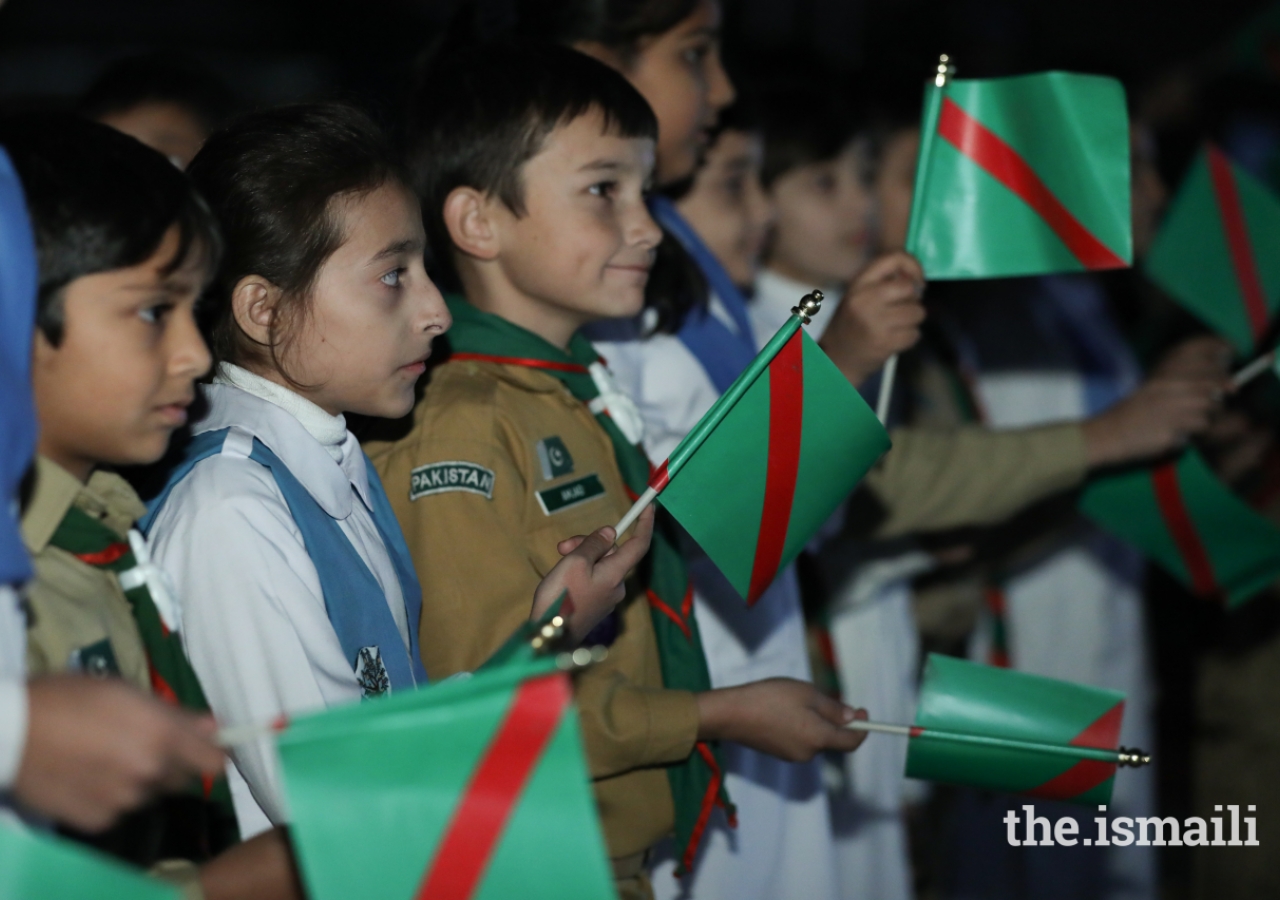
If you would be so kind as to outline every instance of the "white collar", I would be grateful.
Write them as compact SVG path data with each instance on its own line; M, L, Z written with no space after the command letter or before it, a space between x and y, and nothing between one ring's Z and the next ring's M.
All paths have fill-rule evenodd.
M368 508L372 508L368 493L368 478L364 455L355 436L346 429L342 447L342 462L335 461L324 446L307 430L299 419L281 406L230 383L220 382L204 386L203 390L209 404L209 413L192 427L195 434L233 427L258 439L279 458L328 515L341 520L352 514L352 487Z
M757 307L760 318L774 324L769 330L770 335L785 322L801 298L814 289L814 285L807 285L764 267L759 271L755 283L755 292L751 303ZM843 291L837 287L823 287L824 299L821 311L813 317L813 322L807 331L814 340L819 340L831 320L831 312L840 302Z

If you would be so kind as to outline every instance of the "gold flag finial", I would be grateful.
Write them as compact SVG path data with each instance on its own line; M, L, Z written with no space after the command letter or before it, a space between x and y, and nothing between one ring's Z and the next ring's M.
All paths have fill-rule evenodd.
M1117 752L1118 757L1117 761L1118 767L1124 767L1139 768L1150 764L1152 759L1151 755L1146 753L1139 749L1120 747Z
M948 54L944 53L940 55L934 82L937 87L941 87L945 86L948 80L955 75L955 68L951 63L951 59Z
M812 316L816 315L820 310L824 296L821 291L815 289L800 300L797 306L792 308L792 314L798 316L805 325L810 324Z

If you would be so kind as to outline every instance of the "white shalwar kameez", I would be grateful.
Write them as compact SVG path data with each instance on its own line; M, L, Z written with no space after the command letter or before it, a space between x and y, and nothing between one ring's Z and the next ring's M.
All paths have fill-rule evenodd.
M657 900L686 897L702 900L833 900L838 897L830 819L819 761L795 765L729 742L723 744L727 790L738 812L738 828L731 831L718 810L691 877L678 881L674 878L675 861L668 853L656 861L652 879ZM786 569L750 609L707 558L699 555L688 562L695 589L695 613L702 636L713 688L722 688L779 676L811 681L805 638L805 629L794 565ZM676 336L661 334L642 339L595 340L622 388L636 401L645 421L645 448L654 462L664 460L720 395L694 354ZM715 296L710 311L736 333L741 333Z
M849 574L831 588L829 629L843 701L869 710L872 718L890 722L909 722L915 719L918 637L912 616L910 578L933 565L929 555L914 551L877 560L860 560L847 568ZM848 900L909 900L913 894L904 806L906 744L900 739L872 735L856 753L844 755L844 782L830 787L839 896ZM763 343L787 321L792 307L813 288L765 269L759 275L748 307L756 337ZM843 293L839 288L825 289L823 308L806 328L811 339L820 340ZM843 545L827 547L825 552L857 551Z

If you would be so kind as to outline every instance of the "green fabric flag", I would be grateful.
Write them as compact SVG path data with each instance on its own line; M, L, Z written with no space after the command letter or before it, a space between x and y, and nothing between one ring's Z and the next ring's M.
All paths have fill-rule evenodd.
M534 368L560 380L575 398L587 405L600 395L589 367L600 359L588 339L576 334L565 351L509 321L475 308L459 295L445 297L454 321L448 336L452 359L483 361ZM643 565L647 567L647 591L664 686L670 690L709 691L710 679L693 605L693 591L678 544L678 536L668 516L657 517L650 551ZM679 848L678 875L690 870L714 807L725 809L731 823L737 821L723 782L723 765L717 745L700 740L688 760L666 767L674 801L676 842ZM628 441L606 410L595 413L596 422L609 437L623 482L633 496L644 490L653 468L643 448Z
M181 892L161 881L147 877L144 873L75 843L37 832L9 822L0 822L0 900L89 900L182 900Z
M1114 79L1058 71L1017 77L977 80L954 80L927 87L907 250L918 257L929 279L984 278L1119 268L1132 264L1129 134L1123 87Z
M1176 461L1154 467L1128 471L1096 480L1083 493L1079 509L1111 533L1135 545L1193 591L1204 597L1224 600L1230 607L1240 604L1280 578L1280 529L1233 494L1213 473L1198 452L1189 450Z
M614 898L613 876L596 813L568 676L547 659L530 664L516 663L441 682L415 692L338 708L294 721L279 735L278 744L292 820L291 837L312 900L378 897L387 900L463 900L467 898Z
M1271 251L1280 239L1280 199L1252 175L1230 161L1219 149L1209 144L1198 156L1181 185L1145 263L1146 274L1182 305L1233 344L1241 355L1251 355L1265 334L1280 304L1280 255Z
M858 393L825 354L800 328L800 319L793 316L656 471L649 488L658 491L658 500L680 523L748 603L754 603L782 569L792 561L890 445L888 434Z
M1124 694L933 654L927 660L913 734L909 740L906 773L909 777L1092 805L1109 803L1116 767L1116 753L1124 706Z

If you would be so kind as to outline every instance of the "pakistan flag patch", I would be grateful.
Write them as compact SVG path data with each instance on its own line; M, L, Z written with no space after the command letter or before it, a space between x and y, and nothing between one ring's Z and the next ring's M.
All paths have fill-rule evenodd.
M410 501L423 497L453 491L459 491L477 494L492 500L495 475L493 471L473 463L462 461L444 461L412 469L411 474Z

